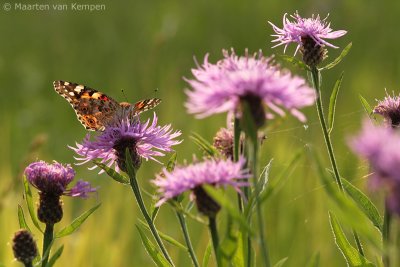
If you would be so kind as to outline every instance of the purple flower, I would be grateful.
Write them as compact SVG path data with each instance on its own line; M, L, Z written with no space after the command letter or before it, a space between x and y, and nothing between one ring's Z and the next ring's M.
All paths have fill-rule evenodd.
M248 185L249 184L246 182L237 179L246 179L250 177L248 170L244 169L245 163L245 159L241 157L237 163L229 159L225 160L209 159L202 162L196 163L186 166L178 166L171 172L169 172L164 168L163 172L154 179L153 182L158 188L161 198L157 205L159 206L170 199L178 196L184 192L190 190L194 190L205 184L216 186L225 186L229 185L235 188L238 192L240 191L239 187Z
M89 134L85 137L81 144L76 143L76 148L70 147L79 155L76 159L82 162L78 164L83 164L96 159L99 159L109 167L115 164L115 170L119 172L121 169L125 172L125 152L128 147L136 168L139 166L142 158L146 160L150 159L159 162L153 157L158 156L165 156L164 152L168 152L172 151L171 146L181 143L181 140L175 140L175 138L181 135L181 131L172 131L171 125L161 126L157 126L157 115L154 113L153 121L147 120L144 124L137 119L132 119L129 115L122 117L114 123L110 125L99 135L92 141Z
M30 184L31 184L40 191L45 194L58 196L65 195L75 197L81 197L83 198L88 196L88 194L96 191L96 189L91 187L88 182L79 181L73 188L67 189L67 186L71 183L75 176L75 172L69 164L64 166L56 161L52 164L48 164L43 161L39 161L30 164L25 170L26 177ZM81 186L83 182L86 186Z
M242 102L247 102L255 119L263 120L266 117L263 106L267 106L269 109L282 116L284 115L283 107L288 110L301 121L305 120L304 115L297 109L314 104L315 94L314 90L309 87L303 78L296 76L292 76L290 72L285 70L281 70L276 66L271 63L272 59L263 57L262 52L249 56L246 51L246 55L239 57L232 51L229 55L228 51L223 51L224 58L215 64L209 63L207 54L202 65L192 71L195 79L186 79L192 88L192 90L186 90L188 99L185 105L190 113L196 114L198 118L203 118L218 113L228 112L236 117L241 118ZM273 117L272 113L267 113L268 119Z
M333 48L338 48L324 39L335 39L344 35L348 32L344 30L333 31L330 27L330 23L326 22L327 17L321 21L319 14L315 18L313 14L311 18L302 18L297 12L290 16L295 21L291 21L287 18L287 14L286 12L283 18L283 27L282 29L270 22L269 23L273 28L276 34L272 35L272 36L277 38L271 42L277 43L273 48L281 45L285 45L284 52L285 52L288 45L293 42L298 44L295 53L296 54L299 49L303 44L304 38L308 37L312 39L316 45L318 45L322 47L326 45Z
M372 125L372 123L366 120L364 123L363 128L360 134L350 140L350 147L359 155L367 159L371 167L374 172L370 184L373 189L385 188L389 191L385 202L392 211L400 215L400 143L400 137L397 132L390 128L386 127L380 127Z
M378 102L377 106L374 108L373 113L381 115L384 119L387 124L392 127L398 127L400 124L400 96L391 96L387 93L386 96L383 100Z

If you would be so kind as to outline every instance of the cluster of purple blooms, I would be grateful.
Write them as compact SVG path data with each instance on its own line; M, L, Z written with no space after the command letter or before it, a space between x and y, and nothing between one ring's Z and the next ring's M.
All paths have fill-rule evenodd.
M361 156L367 159L372 169L373 173L370 185L372 189L384 188L387 192L386 199L386 204L390 211L400 215L400 173L397 168L400 164L400 153L398 148L400 147L400 133L398 132L400 108L400 97L387 95L384 100L378 102L378 104L374 109L374 113L382 115L385 121L385 125L378 126L373 125L371 121L365 120L363 126L361 133L350 141L351 148Z

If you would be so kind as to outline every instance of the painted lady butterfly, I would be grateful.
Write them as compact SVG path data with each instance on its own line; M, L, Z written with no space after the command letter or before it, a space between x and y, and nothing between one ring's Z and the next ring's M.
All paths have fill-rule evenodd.
M64 81L54 81L53 85L56 92L66 99L71 105L75 111L78 119L87 130L96 131L104 131L107 124L111 122L120 114L127 111L131 114L136 115L153 108L159 104L161 100L156 98L148 99L137 102L132 105L130 103L124 102L119 103L113 99L102 93L86 86Z

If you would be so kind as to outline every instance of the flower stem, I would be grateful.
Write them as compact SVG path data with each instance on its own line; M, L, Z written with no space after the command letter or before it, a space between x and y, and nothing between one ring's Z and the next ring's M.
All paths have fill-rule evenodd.
M391 215L388 209L387 205L385 205L384 223L383 226L382 237L384 249L382 257L382 261L383 261L385 267L389 267L390 265L390 260L388 248L389 248L389 245L391 218L392 220Z
M46 224L44 235L43 244L42 256L43 258L42 263L42 267L44 267L47 265L49 256L50 254L50 248L53 238L54 224ZM45 254L47 252L49 253L47 253L45 257Z
M134 194L139 207L150 229L152 234L163 254L166 260L173 266L175 266L174 265L163 243L153 222L146 209L140 190L136 177L136 173L129 173L131 187Z
M198 262L197 258L192 245L190 237L188 231L186 223L185 217L181 212L177 211L176 214L179 220L182 230L185 240L186 244L188 248L188 251L193 263L193 266L198 267L200 266Z
M327 127L323 111L321 95L320 84L320 74L319 70L315 67L312 67L311 71L313 83L315 89L317 93L316 100L316 105L319 119L323 133L324 138L331 164L334 174L335 179L338 186L341 191L344 191L337 165L330 136Z
M332 140L331 142L330 134L328 130L324 115L321 95L320 80L321 75L319 70L315 66L311 68L312 81L315 89L317 93L316 99L316 103L317 111L324 138L328 153L335 179L340 191L343 193L345 192L341 180L333 149ZM355 239L358 251L362 255L364 255L363 249L357 233L353 228L353 235Z
M222 265L219 253L219 238L217 229L216 218L214 217L209 217L209 228L212 240L214 250L216 259L217 261L217 266L219 267Z
M27 262L29 263L24 263L24 266L27 267L33 267L33 266L32 262Z
M269 267L270 265L269 255L268 250L267 243L265 239L264 227L264 223L261 206L259 201L257 199L256 201L256 207L257 219L259 230L259 235L261 246L261 250L263 258L264 266ZM257 140L250 141L252 145L248 146L253 150L249 154L251 155L252 162L252 166L251 166L253 174L253 182L254 190L257 191L258 173L258 144Z

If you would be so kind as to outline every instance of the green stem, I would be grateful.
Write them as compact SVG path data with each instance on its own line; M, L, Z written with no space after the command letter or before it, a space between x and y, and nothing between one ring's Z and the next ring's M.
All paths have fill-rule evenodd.
M152 234L163 254L167 261L173 266L175 266L174 265L165 247L151 218L148 213L143 200L136 177L136 173L129 173L131 187L134 194L139 207L150 229Z
M200 266L198 262L197 258L192 245L190 237L188 231L186 223L185 216L181 213L178 211L177 210L176 214L179 220L182 230L185 240L186 244L188 248L188 251L193 263L193 266L198 267Z
M270 265L267 243L265 239L264 226L264 221L261 207L260 203L257 199L256 201L257 221L258 223L260 239L261 246L261 250L263 258L264 266L269 267ZM253 180L253 184L254 190L257 190L258 174L258 144L257 140L252 140L250 146L252 150L252 153L250 153L252 160L252 164Z
M382 259L383 262L385 267L389 267L390 266L389 253L388 249L389 247L390 229L391 221L392 218L387 206L386 204L385 206L384 222L383 226L382 237L384 249Z
M216 218L214 217L209 217L209 228L212 240L214 250L216 259L217 261L217 267L222 266L221 261L221 259L219 253L219 238L217 229Z
M24 263L24 266L27 267L33 267L33 266L32 262L27 262L29 263Z
M321 95L320 80L320 72L316 67L312 67L311 71L313 84L315 89L317 93L316 99L316 103L317 111L324 138L328 153L335 179L340 191L344 193L345 192L341 180L336 160L333 149L332 140L331 142L330 134L328 130L324 115ZM361 255L364 255L363 249L357 233L353 228L353 235L357 245L358 251Z
M54 224L46 224L44 235L43 244L42 256L43 258L42 263L42 267L44 267L47 265L50 253L50 247L53 240ZM47 251L47 255L46 253Z
M319 70L315 67L314 66L311 70L312 78L314 87L317 93L316 100L316 105L319 119L322 129L324 138L331 164L334 174L336 182L338 186L341 191L344 191L337 165L330 136L327 127L323 111L321 95L320 84L320 79L319 81L320 74Z

